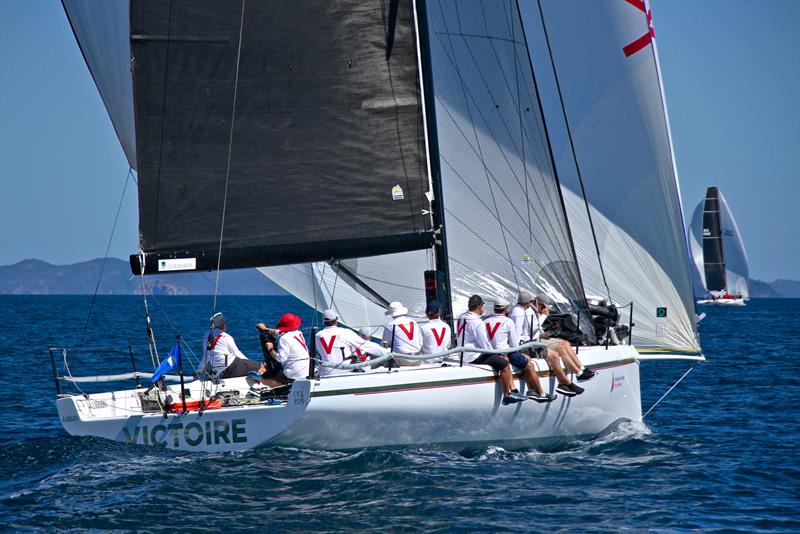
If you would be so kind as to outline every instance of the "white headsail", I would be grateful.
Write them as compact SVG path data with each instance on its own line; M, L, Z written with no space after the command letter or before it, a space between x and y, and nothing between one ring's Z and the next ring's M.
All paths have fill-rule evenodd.
M536 64L548 64L550 52L559 85L565 115L574 145L574 154L568 144L555 154L558 161L570 161L579 170L582 181L563 172L560 177L584 285L588 294L609 295L617 305L634 304L633 342L637 347L659 351L695 352L699 350L680 198L660 80L649 10L643 0L611 0L591 2L541 1L541 18L536 4L529 4L525 19L532 32L546 32L550 50L532 51L546 56Z

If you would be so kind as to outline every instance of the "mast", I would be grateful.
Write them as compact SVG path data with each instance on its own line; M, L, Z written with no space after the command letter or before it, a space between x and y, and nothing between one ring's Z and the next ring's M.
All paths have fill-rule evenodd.
M425 123L429 170L433 197L431 203L433 226L436 236L434 243L435 266L437 273L435 280L437 292L441 297L444 320L452 325L453 321L449 263L447 244L439 151L433 85L432 62L425 0L414 0L414 12L417 32L418 52L421 73L420 84L422 88L423 112ZM426 293L430 281L426 279Z

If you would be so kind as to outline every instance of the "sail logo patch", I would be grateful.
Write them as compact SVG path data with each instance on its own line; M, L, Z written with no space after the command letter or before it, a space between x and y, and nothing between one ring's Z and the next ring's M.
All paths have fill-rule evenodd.
M703 237L709 237L711 236L711 232L710 229L706 228L704 228L702 229Z
M393 187L391 191L392 195L392 200L396 201L397 200L403 200L404 198L404 194L403 190L400 186L399 184L398 184Z
M171 271L196 270L196 258L181 258L179 259L163 259L158 261L158 272Z
M666 318L667 316L667 308L665 307L657 307L656 310L656 317L659 318Z

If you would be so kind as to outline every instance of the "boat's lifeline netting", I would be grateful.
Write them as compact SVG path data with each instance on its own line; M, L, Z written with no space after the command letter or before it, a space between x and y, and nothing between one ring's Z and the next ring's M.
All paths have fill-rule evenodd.
M476 1L439 1L426 3L430 36L435 107L454 313L465 311L467 298L476 292L488 302L499 296L514 302L520 289L544 290L565 309L577 310L584 307L580 281L551 161L516 1L494 2ZM349 272L387 301L400 300L418 315L425 308L422 271L430 266L424 252L416 252L343 261ZM313 267L280 267L263 269L266 275L308 302L351 300L356 292L338 285L334 298L319 289L331 286L324 273L327 269L319 263ZM369 324L384 320L379 303L365 302L361 305L338 305L339 314L347 324ZM315 289L302 288L297 274L302 271L305 282L312 281Z

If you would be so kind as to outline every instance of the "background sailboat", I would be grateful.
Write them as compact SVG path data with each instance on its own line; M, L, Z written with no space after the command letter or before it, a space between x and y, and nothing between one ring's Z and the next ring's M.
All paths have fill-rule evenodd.
M698 304L712 304L743 305L749 297L749 271L747 257L738 227L722 192L715 186L710 186L707 190L705 198L694 210L688 234L690 243L693 266L693 278L695 289L695 294L699 297Z

